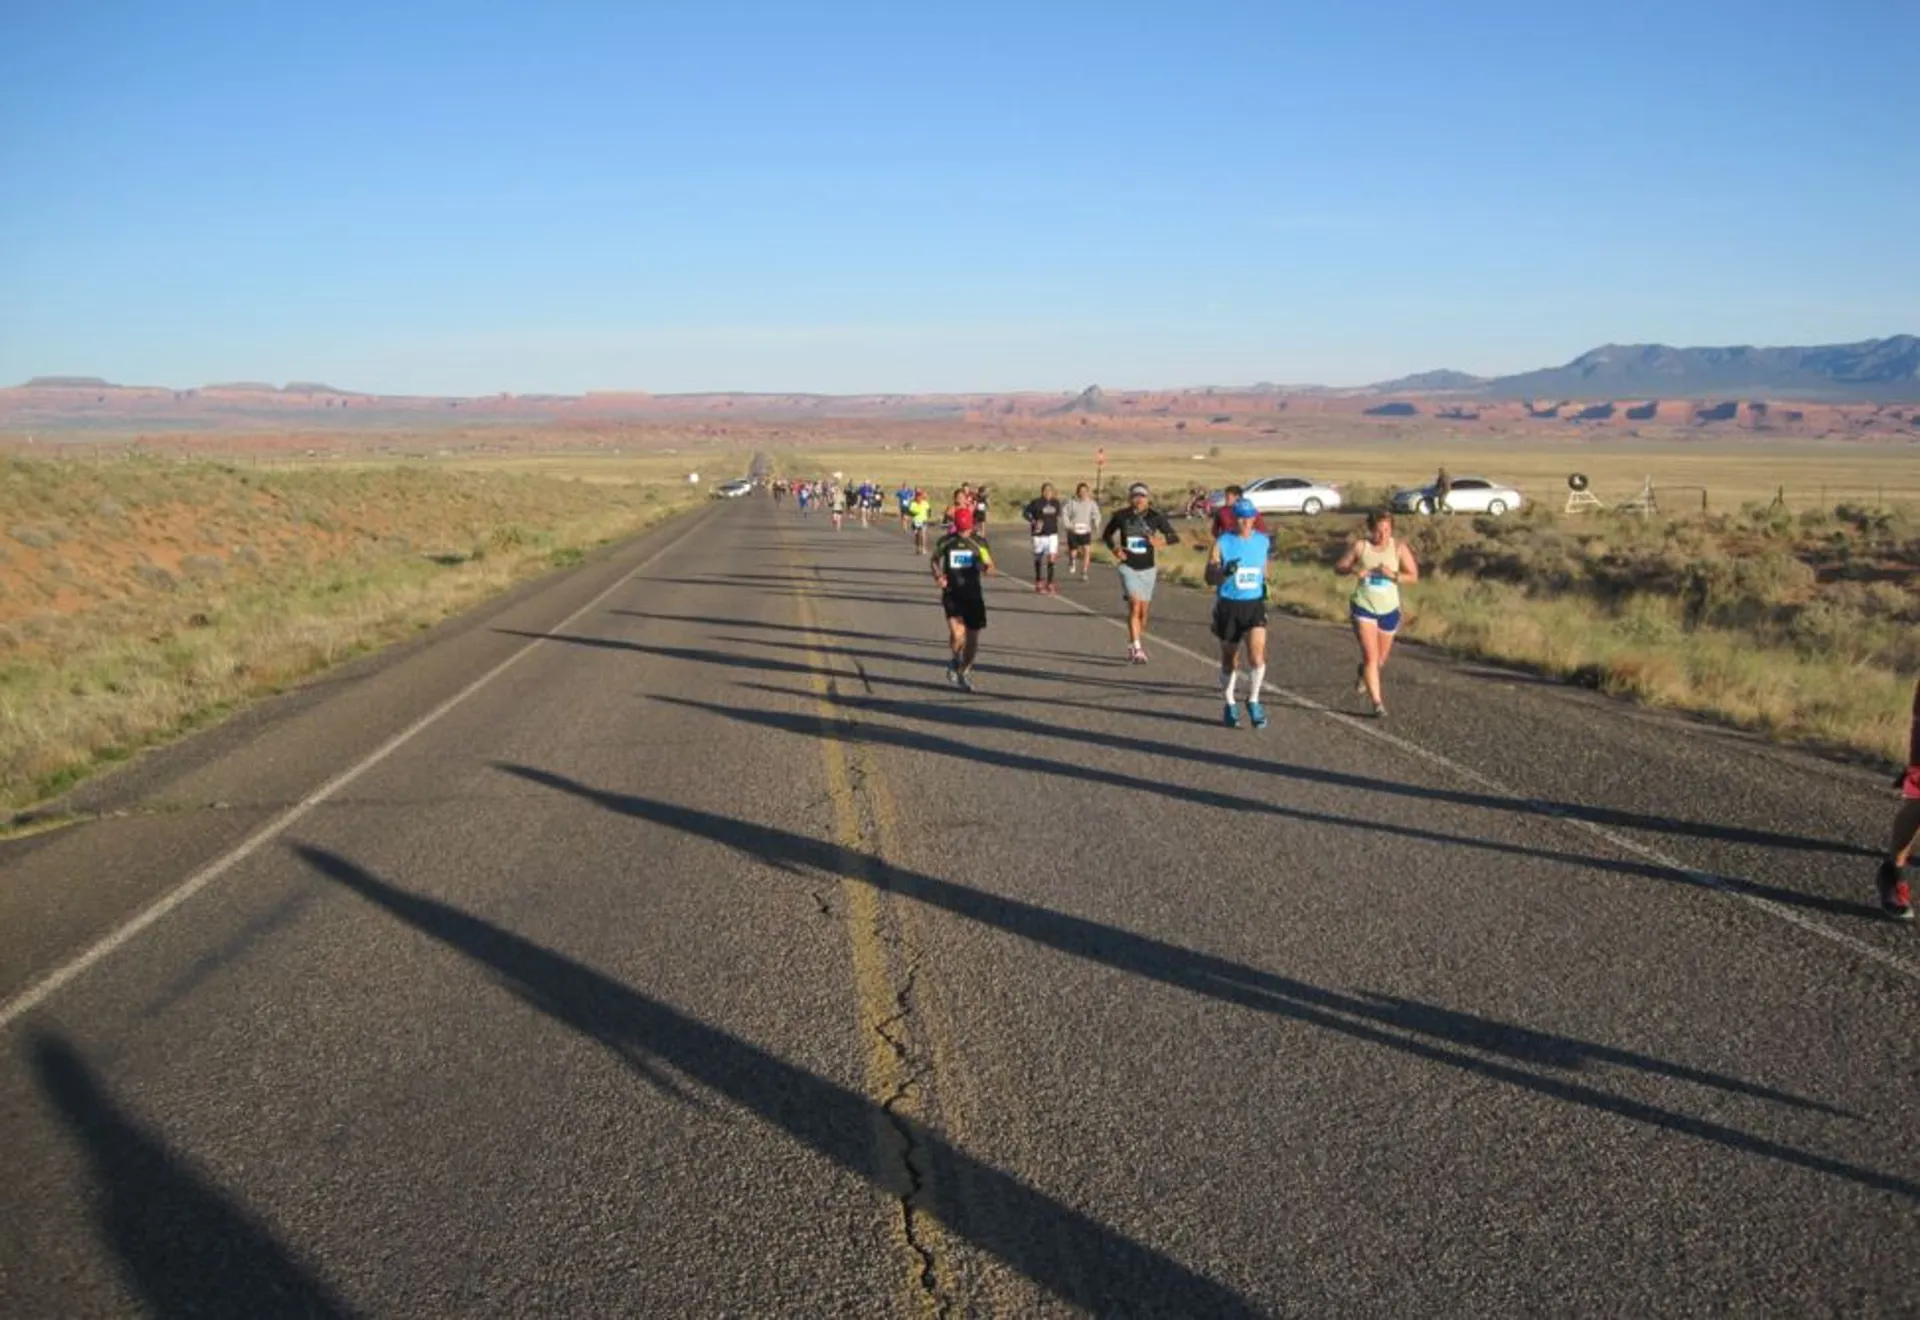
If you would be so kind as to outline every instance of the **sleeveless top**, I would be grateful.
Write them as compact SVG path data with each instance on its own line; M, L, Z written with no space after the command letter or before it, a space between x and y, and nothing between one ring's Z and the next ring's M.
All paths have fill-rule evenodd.
M1263 601L1266 597L1266 568L1271 542L1268 536L1256 532L1243 537L1235 533L1227 533L1219 538L1222 562L1238 562L1235 571L1220 582L1217 591L1219 598L1231 601Z
M1384 546L1377 546L1369 541L1362 542L1356 563L1363 571L1351 597L1351 604L1377 615L1385 615L1400 608L1401 601L1398 583L1389 575L1398 570L1399 560L1397 540L1390 538Z

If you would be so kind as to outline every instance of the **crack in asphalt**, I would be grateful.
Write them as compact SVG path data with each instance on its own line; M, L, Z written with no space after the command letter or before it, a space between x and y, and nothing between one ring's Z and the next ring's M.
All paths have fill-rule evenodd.
M870 934L876 946L885 951L887 965L894 968L893 1011L871 1027L892 1055L900 1073L889 1093L880 1098L880 1110L893 1136L892 1157L897 1165L901 1234L917 1262L916 1284L936 1317L954 1314L952 1299L941 1295L937 1249L922 1223L932 1212L933 1172L913 1109L926 1098L924 1084L933 1074L932 1060L911 1031L922 951L906 940L890 921L884 903L875 910ZM867 883L882 895L892 892L884 862L880 825L868 784L872 771L864 755L854 753L843 760L849 792L856 811L856 852ZM827 677L830 696L839 697L840 676ZM852 720L843 713L833 722L851 732ZM849 746L858 748L858 739L849 738ZM871 690L863 671L860 679Z

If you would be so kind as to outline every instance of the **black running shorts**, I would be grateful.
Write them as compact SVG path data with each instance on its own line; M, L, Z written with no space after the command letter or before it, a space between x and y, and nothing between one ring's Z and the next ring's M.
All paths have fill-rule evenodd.
M1091 545L1092 536L1091 532L1085 533L1080 533L1068 531L1066 540L1067 548L1071 551L1086 548Z
M969 630L978 631L986 627L986 606L983 591L953 591L943 591L941 598L944 614L950 619L960 619Z
M1226 645L1239 645L1252 630L1266 628L1268 624L1265 600L1249 600L1243 601L1216 599L1212 620L1212 633Z

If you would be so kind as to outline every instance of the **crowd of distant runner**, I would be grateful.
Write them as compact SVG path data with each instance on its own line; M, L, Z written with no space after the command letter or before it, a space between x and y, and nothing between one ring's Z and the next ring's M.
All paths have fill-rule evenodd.
M1056 569L1064 538L1068 576L1091 581L1093 544L1103 545L1115 564L1126 614L1128 662L1145 665L1148 622L1158 574L1157 552L1180 541L1180 535L1143 482L1129 486L1124 504L1105 514L1087 482L1064 501L1050 482L1018 512L1029 538L1035 593L1057 594ZM1211 629L1218 642L1224 725L1241 726L1240 678L1246 673L1245 718L1256 730L1268 724L1261 696L1266 674L1268 568L1273 540L1258 511L1235 485L1212 516L1205 580L1215 593ZM891 492L899 523L917 555L928 557L948 627L951 658L946 673L951 684L974 692L973 672L987 617L984 578L998 572L986 531L991 501L986 487L964 483L939 508L925 489L904 485ZM1403 618L1401 586L1419 581L1419 566L1411 547L1395 538L1391 511L1373 510L1334 570L1356 580L1349 598L1349 618L1360 653L1354 686L1378 718L1386 716L1381 676ZM1881 910L1896 921L1914 919L1907 869L1920 842L1920 692L1915 689L1907 769L1897 782L1901 800L1876 878ZM770 487L776 504L792 498L802 516L825 509L837 531L851 515L866 527L883 518L887 494L875 481L779 480Z
M974 666L987 617L984 578L999 571L987 531L992 501L987 487L964 483L938 504L924 488L904 484L889 493L875 481L781 480L771 483L776 504L791 498L803 517L824 509L837 531L853 516L865 527L882 518L889 497L916 554L927 557L948 623L952 656L947 675L956 686L972 692ZM1018 511L1029 540L1034 592L1058 594L1057 567L1064 547L1067 576L1091 581L1093 545L1102 544L1115 564L1126 615L1128 662L1147 664L1146 643L1161 551L1181 538L1144 483L1131 484L1122 505L1107 512L1084 481L1064 500L1051 482ZM1268 568L1273 544L1263 518L1237 487L1229 487L1210 524L1211 543L1204 577L1216 595L1211 629L1219 642L1223 724L1241 725L1240 679L1245 669L1245 720L1258 730L1268 724L1262 696L1266 673ZM1418 580L1419 568L1412 550L1394 538L1391 513L1369 514L1365 532L1356 537L1336 571L1356 577L1349 613L1360 653L1354 685L1378 717L1387 714L1380 678L1401 621L1400 586Z

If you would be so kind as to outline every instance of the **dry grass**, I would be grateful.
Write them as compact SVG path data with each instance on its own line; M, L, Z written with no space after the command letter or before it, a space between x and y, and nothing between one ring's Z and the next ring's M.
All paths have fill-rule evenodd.
M1377 502L1386 487L1429 475L1443 460L1453 472L1483 471L1546 497L1520 517L1402 521L1401 530L1421 558L1425 580L1408 591L1405 635L1464 655L1521 665L1653 705L1694 712L1773 736L1896 761L1904 757L1912 683L1920 661L1920 522L1911 505L1876 507L1879 493L1916 491L1920 478L1910 450L1844 446L1782 451L1764 446L1542 447L1456 451L1438 445L1374 445L1337 452L1249 447L1204 460L1154 447L1109 447L1109 485L1140 478L1167 492L1286 470L1343 481L1352 500ZM962 479L990 484L999 510L1018 508L1044 478L1064 487L1094 474L1078 450L783 453L785 471L908 476L943 493ZM1278 521L1272 594L1279 607L1305 616L1344 621L1349 584L1330 572L1358 521L1346 515ZM1566 472L1587 472L1604 498L1624 497L1651 473L1659 486L1706 485L1715 512L1701 515L1698 493L1666 502L1660 518L1560 513ZM1205 549L1188 544L1163 556L1163 577L1198 587ZM1822 491L1859 492L1852 503L1811 508ZM1805 511L1770 507L1779 486Z
M92 464L12 460L0 465L0 804L14 808L60 791L97 766L210 720L239 703L435 623L533 574L576 562L591 547L628 535L685 506L695 495L683 483L561 480L551 476L431 467L253 471L205 464L150 461Z

